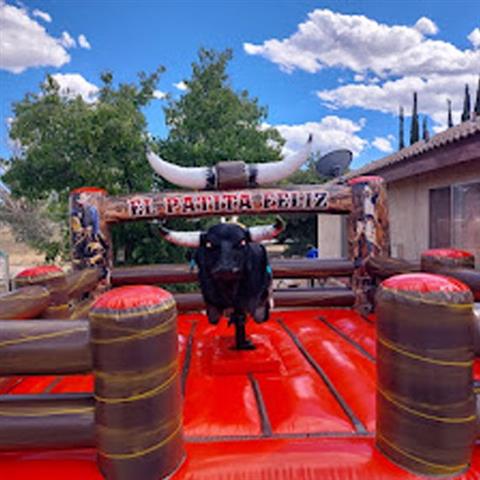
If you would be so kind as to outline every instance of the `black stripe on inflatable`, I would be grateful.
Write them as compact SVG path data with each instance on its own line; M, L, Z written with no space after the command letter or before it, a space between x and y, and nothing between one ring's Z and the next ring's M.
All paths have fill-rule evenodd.
M287 433L277 434L273 433L268 439L277 440L320 438L374 438L374 433L367 432L363 433L341 432L299 432L297 433ZM249 441L265 438L259 435L227 435L221 436L186 436L184 441L191 443L201 443L224 442Z
M272 429L270 421L261 390L259 385L253 374L249 372L248 377L253 389L261 422L261 429L263 436L268 437L272 437Z
M194 321L192 325L189 333L187 342L184 360L181 377L181 390L183 397L185 397L186 385L187 378L189 373L191 360L192 352L194 337L198 322Z
M343 410L353 425L357 433L366 433L367 429L366 428L350 407L321 367L310 354L299 339L287 326L281 319L277 319L277 321L290 337L301 353L324 382Z
M318 319L320 321L346 341L350 344L372 362L376 364L376 359L358 343L346 334L340 330L334 325L329 322L324 316L319 316Z

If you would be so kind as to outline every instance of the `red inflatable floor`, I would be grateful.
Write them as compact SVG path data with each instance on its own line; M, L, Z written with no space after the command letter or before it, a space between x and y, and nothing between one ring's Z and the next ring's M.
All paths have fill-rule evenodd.
M375 407L375 325L347 309L325 309L281 312L274 312L270 321L262 325L248 324L248 331L257 347L255 351L239 352L230 350L232 332L225 322L218 327L210 326L203 315L181 316L179 320L179 339L183 389L185 394L184 413L184 430L187 442L187 460L174 478L183 479L263 479L281 480L294 479L379 480L420 478L399 469L374 449ZM5 453L0 455L0 478L20 480L37 478L80 480L101 479L96 469L94 450L58 452L35 452ZM67 376L63 377L34 377L0 380L0 392L12 394L84 392L92 390L92 379L88 376ZM458 479L480 479L480 448L476 447L472 468Z

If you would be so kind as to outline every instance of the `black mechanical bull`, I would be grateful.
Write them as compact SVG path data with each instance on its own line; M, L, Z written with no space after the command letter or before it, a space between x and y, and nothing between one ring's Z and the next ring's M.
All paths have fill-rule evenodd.
M162 235L171 242L179 245L197 248L194 258L199 270L199 278L202 294L206 305L209 322L216 325L224 313L230 312L229 324L233 324L235 328L235 349L246 350L255 348L246 336L245 325L248 313L258 323L264 322L269 318L272 276L265 247L258 242L272 238L282 231L284 225L279 219L274 225L244 228L236 224L224 223L213 226L206 232L175 232L161 228Z

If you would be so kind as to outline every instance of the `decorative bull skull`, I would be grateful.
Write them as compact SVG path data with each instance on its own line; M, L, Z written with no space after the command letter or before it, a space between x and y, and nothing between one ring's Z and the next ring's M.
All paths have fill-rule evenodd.
M160 224L157 224L161 235L168 241L177 245L190 248L198 248L200 245L200 238L203 232L201 231L175 231L167 229ZM269 225L255 226L247 228L252 242L260 242L272 239L282 232L285 226L283 221L279 216L273 224Z
M239 161L221 162L213 167L183 167L167 162L151 151L147 151L147 157L151 165L156 172L170 182L181 187L195 189L220 189L253 187L276 183L284 179L296 171L308 158L311 152L312 141L313 137L310 135L306 144L300 151L287 157L280 161L257 164L249 164Z

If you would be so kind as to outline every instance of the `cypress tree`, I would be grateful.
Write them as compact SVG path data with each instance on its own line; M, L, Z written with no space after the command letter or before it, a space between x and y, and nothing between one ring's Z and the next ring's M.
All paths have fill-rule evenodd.
M452 103L450 99L447 99L448 111L448 128L449 128L453 127L452 110Z
M413 103L411 123L410 138L410 145L411 145L418 141L420 137L419 127L419 123L417 107L417 92L414 92L413 97Z
M464 122L470 119L470 113L471 107L470 98L469 87L466 83L465 88L463 110L461 118L461 121Z
M404 111L403 107L400 107L399 116L399 150L403 149L405 147L404 140Z
M422 128L422 137L424 141L428 141L430 139L430 135L428 130L427 121L427 117L425 116L423 117Z
M477 90L476 95L476 99L474 108L474 112L477 118L480 118L480 77L479 75Z

